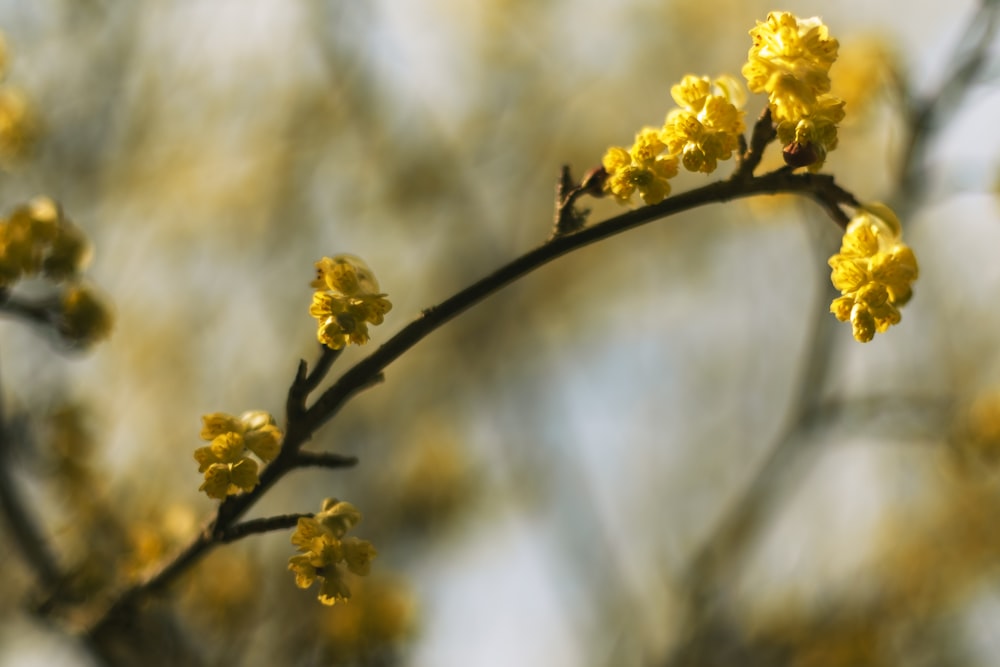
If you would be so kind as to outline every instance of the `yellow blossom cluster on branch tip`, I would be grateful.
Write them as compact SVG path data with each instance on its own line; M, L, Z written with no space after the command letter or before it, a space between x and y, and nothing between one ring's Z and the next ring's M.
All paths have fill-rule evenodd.
M316 263L317 276L310 284L315 290L309 312L318 322L317 338L319 342L333 349L340 349L351 343L359 345L369 341L368 324L379 325L393 306L381 291L373 273L363 261L351 255L338 255L332 258L325 257Z
M194 457L199 465L199 472L204 473L206 481L198 488L211 498L218 499L252 490L259 482L257 462L247 456L248 450L265 463L272 461L279 454L283 433L276 427L274 417L265 411L249 411L238 417L224 413L213 413L202 416L203 426L200 437L212 444L195 450Z
M298 519L297 527L290 541L301 553L289 559L289 570L294 571L296 585L300 588L308 588L319 578L320 584L318 598L324 605L333 605L339 600L348 600L351 594L338 565L342 562L351 573L363 576L369 573L372 559L378 554L371 542L353 537L345 537L346 533L361 521L361 513L350 503L331 498L323 501L322 510L313 517L303 517Z
M811 171L820 170L828 152L837 147L837 125L844 117L844 101L830 94L829 69L837 58L839 43L829 35L827 26L818 18L800 19L788 12L771 12L765 22L759 22L750 32L753 41L742 72L752 93L767 93L772 116L780 140L785 146L784 152L786 163L795 167L808 166Z
M913 251L901 241L902 230L899 221L890 209L880 204L872 204L865 207L851 220L845 231L840 252L829 259L832 283L843 294L831 303L831 312L841 321L851 321L854 338L861 342L871 341L876 332L882 333L902 319L899 310L912 296L911 284L918 276L918 267Z
M819 18L800 19L788 12L773 12L749 31L753 41L742 71L751 92L767 94L771 116L787 165L818 171L838 142L837 127L844 117L844 101L830 94L829 70L837 57L839 45ZM743 106L745 102L745 90L733 76L721 76L714 80L687 74L670 92L678 107L670 112L662 129L648 127L641 130L630 148L615 146L608 150L602 160L604 172L603 191L626 205L637 191L645 204L657 204L667 197L671 190L669 180L677 174L679 162L689 171L707 173L715 171L718 161L729 159L738 148L745 129Z

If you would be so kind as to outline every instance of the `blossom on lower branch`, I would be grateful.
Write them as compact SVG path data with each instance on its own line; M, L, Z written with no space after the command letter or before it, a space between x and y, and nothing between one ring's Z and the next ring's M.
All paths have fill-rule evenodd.
M851 321L854 338L860 342L870 342L876 332L882 333L902 319L899 310L912 296L911 284L918 276L917 262L912 250L901 241L901 224L892 211L883 205L873 204L865 207L852 219L846 228L840 252L828 260L832 270L831 280L842 295L831 303L831 312L841 321Z
M265 463L272 461L280 452L282 433L276 426L273 416L263 411L249 411L238 417L224 413L212 413L203 416L202 440L211 441L209 446L198 448L194 453L194 458L199 464L199 472L205 473L205 482L198 488L211 498L220 499L252 490L259 482L259 464L247 455L248 451Z
M296 530L290 541L303 553L289 558L289 569L295 573L296 585L300 588L309 588L316 580L320 579L319 601L326 605L333 605L339 600L350 599L351 592L343 578L344 572L337 566L343 562L349 571L357 575L368 575L372 559L378 554L371 542L353 537L345 537L346 533L361 521L361 513L350 503L330 498L323 501L322 510L313 517L299 517Z
M369 267L359 258L349 255L338 255L332 258L325 257L316 263L317 276L310 285L316 289L309 312L318 322L317 339L331 349L341 349L351 343L359 345L369 341L368 324L378 325L383 322L385 315L393 306L384 293L380 293L378 283Z

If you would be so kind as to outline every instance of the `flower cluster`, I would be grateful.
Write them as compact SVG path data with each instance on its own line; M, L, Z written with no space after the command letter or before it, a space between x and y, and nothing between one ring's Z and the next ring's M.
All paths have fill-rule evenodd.
M318 322L317 338L323 344L333 349L340 349L351 343L359 345L369 341L368 324L380 325L392 306L385 294L380 292L378 283L369 267L359 258L349 255L339 255L332 258L325 257L316 263L317 276L310 285L316 289L309 312Z
M111 331L113 319L109 308L92 289L82 283L82 272L90 258L90 246L82 230L65 217L57 203L46 197L39 197L17 208L5 219L0 219L0 293L6 292L24 278L41 277L53 283L65 285L53 318L60 333L67 339L83 345L105 338Z
M224 413L214 413L203 416L203 427L200 435L203 440L210 441L211 445L195 449L194 456L199 465L199 472L204 473L205 480L198 490L205 492L210 498L223 499L228 496L250 491L259 483L258 463L247 455L248 450L265 463L272 461L280 452L282 433L275 424L273 416L264 411L249 411L238 417Z
M633 146L627 150L622 147L610 147L603 159L603 165L608 174L604 188L621 203L629 203L634 192L638 191L641 198L647 204L655 204L660 202L670 194L670 185L668 180L678 173L678 159L673 155L664 156L660 154L666 147L656 128L645 128L637 134Z
M829 259L832 270L831 280L842 295L831 303L831 312L841 321L851 321L854 338L861 342L870 342L876 332L882 333L902 319L899 310L912 296L911 284L918 277L918 267L913 251L901 241L901 228L898 218L886 207L875 204L866 207L851 220L845 231L840 252Z
M347 600L351 593L337 564L344 563L349 571L357 575L369 574L372 559L378 554L370 542L353 537L345 537L346 533L360 522L361 514L352 504L330 498L323 501L322 510L313 517L298 518L297 528L290 541L301 553L289 559L289 569L295 573L296 585L300 588L309 588L317 579L321 580L318 598L323 604L332 605L339 600Z
M779 139L785 146L785 162L794 167L808 166L812 172L821 168L828 152L837 146L837 125L844 117L844 101L830 94L829 69L837 57L839 45L837 40L829 36L827 27L818 18L800 19L788 12L771 12L765 22L759 22L750 32L753 42L742 70L751 92L768 94L769 106Z
M603 157L603 166L608 175L603 188L621 203L628 203L636 190L646 204L657 204L670 194L669 179L677 175L679 162L690 171L710 173L716 169L718 160L729 159L738 145L738 138L744 130L743 113L739 108L743 103L743 93L737 82L729 77L721 77L713 82L707 77L688 75L670 91L679 107L669 113L662 129L648 127L639 132L631 149L612 146Z
M668 114L662 135L669 153L680 155L685 168L691 171L710 173L716 169L717 161L729 159L738 146L738 137L745 131L743 111L738 109L744 104L744 93L738 82L729 77L720 77L714 83L706 77L686 75L680 83L671 87L671 95L679 107Z
M25 277L41 275L55 282L61 282L77 278L89 258L89 247L83 232L63 216L58 205L49 198L39 197L15 209L6 220L0 220L0 287L8 287Z

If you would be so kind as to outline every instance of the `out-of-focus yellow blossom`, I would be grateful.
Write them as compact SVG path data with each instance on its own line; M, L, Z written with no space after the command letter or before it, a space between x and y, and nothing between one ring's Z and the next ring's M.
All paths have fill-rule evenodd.
M0 220L0 286L9 286L23 277L41 274L57 283L78 278L90 255L89 245L82 231L63 216L57 203L46 197L39 197L15 209L6 220Z
M39 134L37 116L25 94L17 89L9 86L5 86L0 89L0 159L7 160L15 160L25 155L34 144Z
M779 121L776 127L778 138L785 146L785 162L795 167L808 166L810 171L818 171L824 163L828 152L836 148L838 141L837 125L845 117L843 100L830 95L823 95L818 98L813 108L797 120L787 120Z
M84 285L72 284L66 288L62 295L59 328L60 334L80 346L88 346L108 337L112 331L114 320L110 307L90 288Z
M212 413L203 416L201 438L211 442L209 446L196 449L193 456L199 464L199 472L205 473L205 482L198 488L212 498L223 500L226 496L251 491L259 482L257 462L247 456L247 449L265 463L269 462L277 456L280 450L282 434L275 424L274 417L264 411L249 411L238 417L224 413Z
M845 106L852 111L848 122L858 122L865 114L879 94L883 93L893 78L901 76L898 58L891 46L881 36L872 35L841 45L837 62L833 69L832 92L845 101Z
M325 647L333 664L366 664L366 657L382 655L387 648L410 635L416 627L416 606L412 592L403 582L385 578L369 577L352 584L351 604L334 606L318 619L320 636L325 640Z
M748 60L741 70L752 93L764 92L768 94L774 116L777 120L796 119L814 106L818 95L829 92L830 88L829 69L837 57L839 43L828 35L828 29L818 17L800 19L788 12L770 12L765 22L759 22L750 32L753 42L748 54Z
M966 464L966 472L974 470L968 465L975 462L983 472L995 472L1000 461L1000 392L993 391L976 397L956 424L956 431L952 440L953 452L959 456L958 461Z
M672 96L679 107L668 114L661 136L670 155L680 155L686 170L710 173L716 169L718 160L729 159L738 146L738 139L745 129L742 107L745 96L739 83L731 77L721 77L713 82L707 77L688 75L671 89Z
M659 130L648 126L639 132L632 147L628 150L621 147L611 147L603 158L602 163L608 174L605 184L605 190L623 204L629 203L633 194L637 191L645 204L657 204L668 196L671 189L668 180L678 173L678 161L674 155L661 155L666 146L660 136Z
M911 283L918 277L918 267L913 251L901 241L901 225L892 211L883 205L873 204L867 206L852 219L845 231L840 252L829 259L832 270L831 280L842 295L831 303L831 312L841 321L848 321L852 323L854 337L860 342L869 342L877 331L881 333L900 321L901 316L898 308L906 303L912 295Z
M7 161L23 156L34 143L38 133L37 115L34 111L26 95L14 86L5 85L0 88L0 161ZM5 78L9 61L8 50L4 38L0 34L0 79Z
M367 324L380 325L393 306L381 291L373 273L363 261L351 255L339 255L332 258L325 257L316 263L317 276L310 285L316 289L309 312L318 322L317 338L321 343L333 349L340 349L351 343L361 345L369 340Z
M337 566L342 562L349 571L357 575L367 575L370 571L371 560L378 554L370 542L352 537L345 537L346 533L360 522L361 514L352 504L331 498L325 500L321 511L313 517L300 518L291 540L301 553L289 559L289 569L295 573L296 585L300 588L309 588L316 580L320 579L319 600L326 605L333 605L339 600L350 599L350 590L344 579L344 572Z

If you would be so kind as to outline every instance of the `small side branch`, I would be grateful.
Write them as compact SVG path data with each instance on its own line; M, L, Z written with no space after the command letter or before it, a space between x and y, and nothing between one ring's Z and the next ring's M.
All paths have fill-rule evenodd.
M746 146L745 139L741 136L740 140L742 152L739 156L739 166L730 180L745 181L752 178L754 172L761 162L766 146L776 138L777 134L772 121L770 107L765 107L752 129L750 144Z
M293 465L297 467L345 468L354 466L358 464L358 457L346 456L333 453L319 452L311 452L299 451L295 459Z
M234 525L222 532L216 539L221 543L230 543L251 535L287 529L297 525L298 519L312 517L313 513L303 513L301 514L293 514L281 515L245 521Z
M563 165L556 187L553 239L579 230L584 226L589 210L579 210L575 205L578 198L585 194L598 197L603 195L603 185L608 175L602 166L590 170L580 184L573 184L569 165Z
M10 474L10 453L13 443L13 431L6 417L2 401L0 401L0 511L9 529L12 541L22 554L25 564L35 573L42 587L50 591L58 588L63 577L56 556L51 550L46 537L40 529L41 523L33 514L17 490L14 479Z
M300 416L306 412L306 401L309 395L323 380L329 372L333 364L340 355L343 350L334 350L322 344L319 358L311 371L307 371L307 364L304 360L300 360L294 380L289 389L286 405L286 411L289 418Z
M28 302L14 297L0 301L0 316L6 316L18 319L36 325L46 327L54 325L53 308L55 303L50 300L35 302Z

